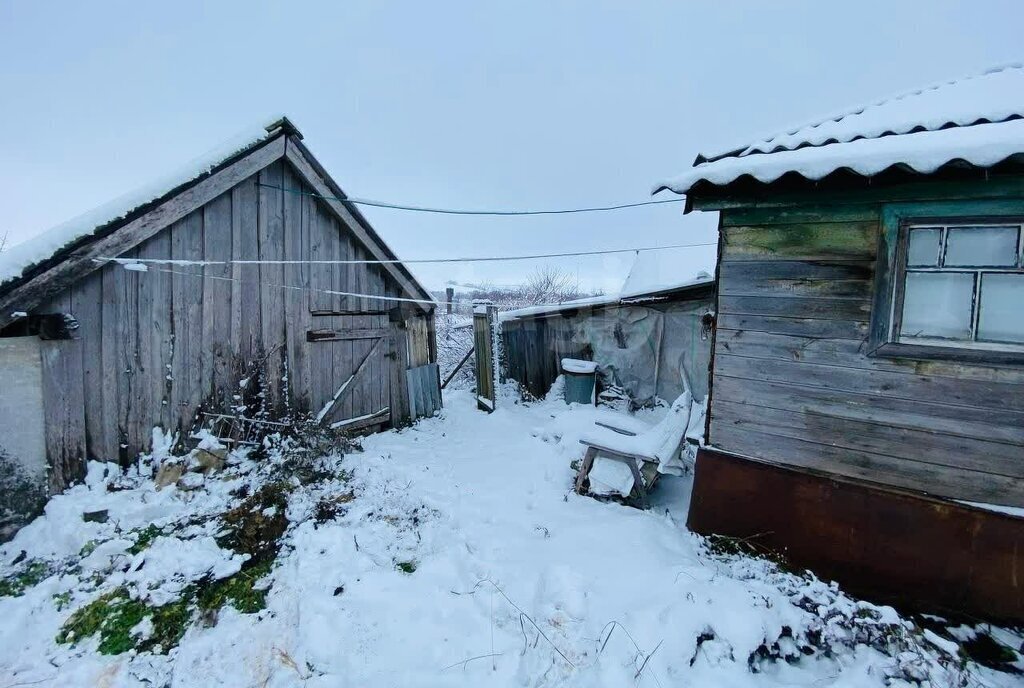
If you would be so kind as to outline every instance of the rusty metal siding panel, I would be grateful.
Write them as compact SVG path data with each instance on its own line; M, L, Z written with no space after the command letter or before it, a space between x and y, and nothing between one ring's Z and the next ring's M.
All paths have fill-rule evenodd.
M702 449L698 455L687 527L698 533L757 539L756 543L783 554L794 568L809 568L823 578L837 580L847 591L904 608L943 613L971 614L988 619L1024 623L1024 579L1017 573L1024 569L1024 519L881 486L745 459L712 449Z

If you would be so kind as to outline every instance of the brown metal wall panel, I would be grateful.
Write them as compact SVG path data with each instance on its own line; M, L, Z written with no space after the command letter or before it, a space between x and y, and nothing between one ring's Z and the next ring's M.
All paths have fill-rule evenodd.
M783 554L794 568L809 568L822 577L835 580L850 592L905 609L967 615L1016 623L1024 622L1024 519L875 485L751 460L704 448L698 454L688 527L697 533L756 539L757 543Z

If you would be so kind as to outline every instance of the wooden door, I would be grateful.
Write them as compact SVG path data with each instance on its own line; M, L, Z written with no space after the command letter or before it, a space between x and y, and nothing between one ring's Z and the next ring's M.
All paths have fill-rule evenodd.
M307 341L312 349L310 359L317 362L310 374L321 377L314 386L313 409L319 409L315 416L318 422L336 429L355 431L391 422L392 367L397 363L390 329L382 327L349 327L344 329L321 328L308 331Z

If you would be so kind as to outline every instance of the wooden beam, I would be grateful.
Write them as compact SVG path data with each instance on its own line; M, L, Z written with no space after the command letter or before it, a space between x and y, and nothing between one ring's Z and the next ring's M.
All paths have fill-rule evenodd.
M93 261L99 257L115 257L136 246L215 198L268 165L284 156L286 137L280 136L257 148L231 164L156 206L151 210L74 252L49 269L0 297L0 330L12 321L11 313L17 311L30 311L42 303L57 296L68 284L85 276L100 268L104 264Z
M782 189L760 188L755 191L732 191L725 189L687 194L687 199L695 210L710 211L754 208L763 209L812 204L832 208L833 204L850 205L908 201L975 199L1008 199L1009 204L1016 204L1024 191L1024 177L1019 174L972 180L939 180L931 178L892 184L867 180L858 188L843 188L824 189L811 186L803 189Z
M322 201L370 252L373 259L383 261L395 260L394 255L384 248L382 240L370 232L363 222L359 221L344 203L336 199L340 191L331 188L328 175L318 172L318 164L314 165L301 143L291 139L285 154L287 159L301 178L320 196ZM394 263L383 263L382 267L400 284L406 293L414 298L430 299L429 294L411 279ZM432 309L428 304L415 304L426 313Z
M309 315L316 317L343 316L361 316L384 315L388 315L391 309L380 309L378 310L311 310Z
M383 423L390 416L390 407L386 406L376 412L358 417L335 422L331 424L330 428L349 431Z
M306 333L306 342L355 340L360 339L376 339L388 336L389 332L386 328L354 328L341 330L325 329L308 330Z
M475 347L471 346L467 352L457 365L448 375L441 385L442 390L447 386L458 372L474 353Z

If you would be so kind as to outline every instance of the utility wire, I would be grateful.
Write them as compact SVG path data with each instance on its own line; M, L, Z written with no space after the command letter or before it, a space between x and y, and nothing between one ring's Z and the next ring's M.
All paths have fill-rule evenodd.
M357 298L375 299L392 302L421 304L443 306L456 306L465 305L467 301L457 301L449 302L441 300L405 298L362 293L320 289L309 287L269 283L261 280L255 280L255 286L338 296ZM143 274L150 272L156 272L236 283L254 285L252 280L242 280L238 278L210 275L205 273L184 271L167 268L156 268L152 270L132 271ZM570 302L539 304L525 303L514 304L518 307L556 307L569 305ZM129 261L128 264L138 261Z
M263 183L257 185L286 192L345 203L396 210L453 215L486 216L521 216L554 215L594 212L607 212L646 206L685 202L684 198L663 199L614 205L561 209L537 210L473 210L438 208L408 205L360 198L327 196L311 192Z
M504 256L466 257L421 259L363 260L247 260L243 259L223 260L190 260L96 257L95 262L142 263L187 266L218 265L330 265L363 264L410 264L517 261L552 258L591 256L666 250L681 248L713 246L718 242L697 243L612 249L541 254L531 254Z

